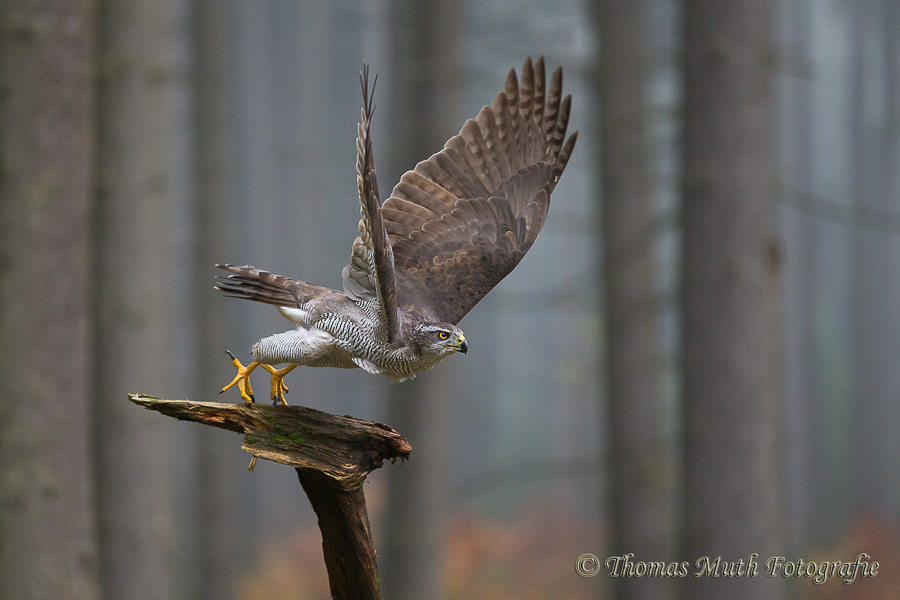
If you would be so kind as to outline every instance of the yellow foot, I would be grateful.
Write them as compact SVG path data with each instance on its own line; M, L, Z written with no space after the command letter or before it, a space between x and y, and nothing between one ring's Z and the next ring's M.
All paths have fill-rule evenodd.
M298 366L297 364L290 364L279 370L267 364L262 364L262 367L271 373L271 399L274 405L280 401L284 406L288 404L283 394L289 391L283 380L284 376L286 375Z
M239 370L234 379L219 392L220 394L237 384L242 398L248 403L253 403L255 400L249 378L250 373L260 364L256 359L245 367L230 351L226 351L231 358L233 365Z

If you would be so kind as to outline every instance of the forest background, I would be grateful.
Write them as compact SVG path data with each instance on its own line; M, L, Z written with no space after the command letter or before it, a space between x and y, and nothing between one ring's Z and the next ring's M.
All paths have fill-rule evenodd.
M128 403L126 393L239 402L238 394L214 395L234 374L226 349L245 359L254 340L287 327L275 310L227 299L213 289L216 262L248 264L336 288L358 223L354 141L361 100L357 75L365 58L378 74L373 138L383 198L403 172L433 153L501 89L507 70L543 53L549 70L561 63L579 145L558 187L542 236L521 265L462 322L471 349L409 383L394 385L360 371L301 369L288 376L289 402L390 424L410 439L413 459L374 472L365 484L385 598L395 599L772 598L896 599L900 593L900 33L898 0L490 0L477 2L262 0L6 0L0 4L0 505L0 598L256 599L329 597L317 524L292 470L262 461L250 475L236 435L163 419ZM670 563L710 556L731 562L758 553L761 574L744 579L578 577L575 560L584 553ZM881 564L876 576L851 583L765 576L765 559L852 562L862 552Z

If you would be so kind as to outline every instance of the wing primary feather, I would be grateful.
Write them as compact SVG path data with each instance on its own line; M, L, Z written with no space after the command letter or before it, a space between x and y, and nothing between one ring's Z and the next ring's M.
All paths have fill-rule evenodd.
M535 88L534 79L534 72L531 57L528 57L523 65L521 81L520 104L521 114L525 120L530 120L532 116L534 107Z
M568 163L578 136L578 132L574 131L569 137L558 155L554 168L554 183L558 180Z
M568 95L562 100L556 124L551 133L550 142L550 155L551 159L557 157L564 140L568 124L568 119L571 102L571 96Z
M506 144L508 155L515 164L522 164L523 160L522 152L523 148L520 138L521 127L519 127L519 123L521 115L519 101L519 86L515 70L511 68L506 81L506 88L504 92L506 99Z
M486 155L492 158L499 173L498 183L511 175L511 167L497 125L498 119L492 106L485 106L479 113L476 118L488 151ZM494 100L496 105L499 101L499 94L497 99Z
M534 162L543 159L543 146L540 142L537 129L533 126L537 95L535 73L531 57L528 57L523 66L520 94L520 142L523 155L523 163Z
M562 71L559 66L552 72L548 97L547 106L544 117L544 121L545 139L550 139L556 127L560 109L560 105L562 97ZM553 156L552 151L552 146L546 148L546 157L552 160Z
M492 106L495 122L495 127L494 132L497 137L497 145L501 150L507 166L507 172L503 175L506 179L515 172L512 165L516 164L514 155L509 148L509 132L511 128L509 122L509 117L507 108L508 98L506 92L500 92L495 99Z
M534 101L533 120L538 125L542 124L544 115L545 89L545 72L544 57L540 55L534 65L534 76L535 86Z

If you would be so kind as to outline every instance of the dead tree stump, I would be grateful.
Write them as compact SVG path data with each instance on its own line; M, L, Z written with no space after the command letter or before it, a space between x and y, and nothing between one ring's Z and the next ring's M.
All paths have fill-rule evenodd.
M194 421L243 434L242 449L259 458L293 466L318 518L332 598L336 600L376 600L380 598L375 552L369 524L363 487L366 476L373 470L381 467L384 460L407 459L412 449L407 440L387 425L346 416L338 416L307 407L257 404L232 404L160 399L132 393L129 398L132 402L181 420Z

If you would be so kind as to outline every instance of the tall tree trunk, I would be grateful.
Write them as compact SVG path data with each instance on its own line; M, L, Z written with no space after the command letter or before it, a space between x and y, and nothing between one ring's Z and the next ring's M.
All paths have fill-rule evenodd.
M127 402L127 392L146 391L165 395L168 391L168 292L167 249L169 197L167 82L171 76L166 50L168 21L165 3L130 0L111 0L101 3L98 146L99 184L96 218L96 377L98 440L98 493L103 587L107 598L171 598L174 549L171 488L171 425L137 410Z
M754 552L761 559L783 552L783 506L778 391L777 294L778 251L771 224L770 203L774 195L772 82L774 62L771 41L772 13L767 0L685 0L685 32L683 224L683 352L686 542L684 557L720 556L726 561L746 560ZM783 596L783 579L756 576L729 582L729 598L777 598ZM711 577L687 579L687 598L711 598L722 594L721 581Z
M95 97L94 92L95 39L94 4L90 1L28 1L0 3L0 226L0 347L5 348L0 413L0 598L23 600L58 598L86 600L99 598L93 480L89 443L91 398L90 311L91 274L89 264L90 210L93 191Z
M196 185L196 242L193 271L196 284L194 293L200 353L196 385L198 397L205 398L219 389L233 377L233 368L223 351L228 347L226 328L222 325L234 319L231 305L212 289L214 265L231 258L233 182L232 96L231 87L230 3L219 0L200 0L195 2L194 36L194 118ZM246 476L225 458L233 454L233 440L216 431L200 431L197 561L199 565L198 588L191 597L215 600L234 597L241 553L240 532L234 525L239 517L238 479Z
M855 422L854 509L886 519L896 516L900 493L895 467L898 448L897 430L900 425L900 406L897 401L900 389L895 367L898 335L895 300L897 265L896 242L889 232L857 225L852 229L854 386L852 403ZM896 173L899 168L897 146L897 79L895 54L897 31L888 25L895 20L892 2L861 1L851 4L854 26L850 79L853 171L854 202L857 216L889 214L897 209Z
M598 83L602 148L603 236L607 348L612 514L611 555L633 552L637 561L674 561L675 467L666 436L662 387L663 364L660 314L653 242L656 234L652 195L653 185L649 159L648 85L650 50L644 0L595 0L595 15L600 37L600 74ZM662 599L670 595L673 581L663 578L629 579L616 579L617 597L632 599Z
M380 576L385 598L440 598L443 528L447 505L447 491L450 418L456 368L453 361L462 357L452 357L414 380L390 386L389 423L409 440L415 450L409 463L388 471L389 499L385 521L386 539L379 547L381 560ZM391 178L387 183L392 186L402 172L439 150L458 125L455 116L458 69L457 41L462 8L456 2L397 0L393 3L391 21L397 28L394 39L391 89L394 95L391 104ZM385 198L390 189L381 188Z
M818 229L816 221L807 214L789 206L813 190L812 129L813 90L810 79L801 75L812 66L811 45L812 15L807 0L789 0L781 3L781 13L776 19L780 25L781 47L779 55L788 59L781 77L781 102L778 127L780 134L779 153L782 157L779 172L783 182L780 193L786 207L781 210L785 259L782 344L784 373L783 377L787 521L788 527L788 547L795 552L803 551L810 534L822 530L814 526L816 516L827 504L814 496L815 483L830 466L825 461L813 460L813 456L823 456L824 452L817 451L820 395L815 362L815 329L817 280L819 276L817 259Z
M900 4L891 0L882 0L883 19L881 33L884 39L884 72L885 83L883 92L885 116L885 124L882 131L881 165L883 186L882 191L885 210L892 214L900 208L900 44L897 34L900 29ZM900 243L894 236L889 247L889 255L894 259L888 263L888 272L884 274L892 285L883 317L883 325L891 332L885 352L888 357L900 355L900 257ZM892 456L900 456L900 436L896 435L900 427L900 414L896 400L900 394L900 373L891 363L886 367L890 376L885 383L885 389L882 393L891 422L887 431L886 450ZM884 461L884 475L891 483L889 489L883 493L886 498L881 508L888 518L897 519L900 505L900 465L895 461Z

